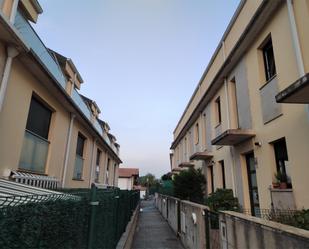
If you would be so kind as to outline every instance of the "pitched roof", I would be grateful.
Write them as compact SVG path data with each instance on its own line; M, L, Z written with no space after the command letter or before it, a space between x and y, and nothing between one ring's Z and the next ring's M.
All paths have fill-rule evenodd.
M139 169L137 168L119 168L119 177L128 178L132 177L133 176L139 176Z

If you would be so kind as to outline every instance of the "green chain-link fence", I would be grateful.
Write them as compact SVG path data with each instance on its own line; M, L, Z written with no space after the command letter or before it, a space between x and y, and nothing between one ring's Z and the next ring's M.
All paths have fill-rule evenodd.
M7 249L23 248L24 249L33 249L37 248L44 249L96 249L103 248L110 249L115 248L134 210L137 206L139 201L139 192L114 189L98 189L94 187L91 189L68 189L62 190L63 194L55 195L47 195L0 197L0 248Z

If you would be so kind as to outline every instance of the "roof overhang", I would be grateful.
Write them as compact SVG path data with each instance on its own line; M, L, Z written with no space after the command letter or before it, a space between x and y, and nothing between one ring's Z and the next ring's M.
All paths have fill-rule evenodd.
M293 83L288 87L279 93L276 97L276 101L279 103L286 103L305 104L309 104L309 73L308 73L303 76Z
M193 154L190 158L190 160L208 160L214 157L213 156L213 155L208 152L197 152Z
M189 162L182 162L184 163L180 163L179 166L181 168L187 168L194 167L194 164Z
M175 168L174 169L173 167L172 172L178 172L182 171L182 169L177 167Z
M212 140L212 145L219 145L234 146L239 144L255 136L255 135L251 130L235 129L229 129L227 130Z

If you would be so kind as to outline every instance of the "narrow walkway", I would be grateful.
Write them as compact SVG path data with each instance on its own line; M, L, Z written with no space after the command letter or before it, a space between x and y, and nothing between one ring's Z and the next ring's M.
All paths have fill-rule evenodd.
M141 201L141 207L142 211L140 213L139 219L134 237L133 245L132 249L184 249L176 236L168 224L163 218L155 207L153 201Z

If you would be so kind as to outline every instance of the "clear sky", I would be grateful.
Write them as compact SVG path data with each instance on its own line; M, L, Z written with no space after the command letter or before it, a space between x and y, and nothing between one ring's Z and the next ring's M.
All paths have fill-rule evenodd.
M121 158L124 162L123 166L140 168L140 174L153 173L158 177L170 170L169 157L169 148L173 139L173 131L185 108L232 16L240 0L93 0L89 1L81 0L39 0L44 12L34 26L46 46L72 59L84 79L84 83L81 88L81 93L96 101L101 110L101 119L106 120L111 127L111 131L117 138L121 146Z

